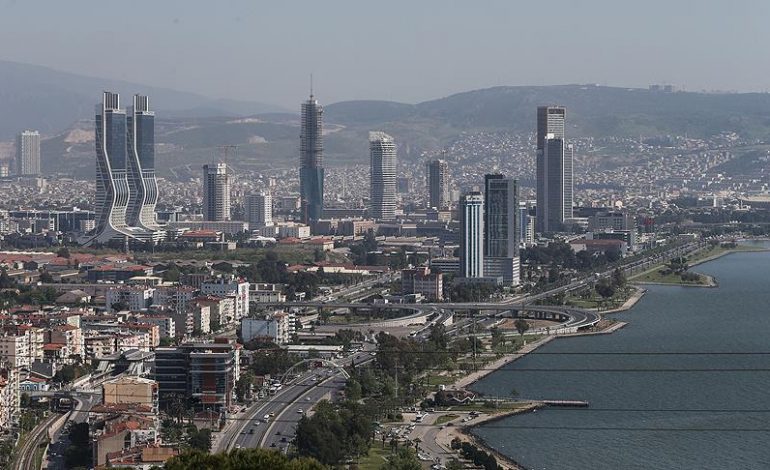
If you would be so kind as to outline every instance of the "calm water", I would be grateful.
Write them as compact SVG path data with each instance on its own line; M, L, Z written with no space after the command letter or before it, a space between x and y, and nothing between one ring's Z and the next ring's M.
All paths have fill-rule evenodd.
M691 369L770 369L770 253L736 253L697 267L698 271L716 276L720 288L708 289L654 286L632 310L615 317L629 324L612 335L559 339L480 381L474 388L488 395L505 395L515 388L523 398L589 400L590 409L549 409L509 418L475 429L476 434L498 450L532 469L770 469L770 371L695 371ZM535 368L581 369L577 371L524 371ZM738 355L686 354L682 353L742 352ZM658 355L626 355L618 353L667 353ZM594 371L590 369L620 369L624 371Z

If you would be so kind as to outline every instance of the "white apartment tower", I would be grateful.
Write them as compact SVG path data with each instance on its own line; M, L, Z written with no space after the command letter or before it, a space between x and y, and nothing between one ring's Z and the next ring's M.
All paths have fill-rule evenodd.
M40 165L40 135L38 131L25 130L17 135L16 144L16 163L17 174L21 176L33 176L41 174Z
M369 136L370 148L370 217L380 220L395 220L396 202L396 148L393 138L384 132L370 132Z
M272 216L272 197L270 193L266 191L263 191L258 194L254 194L247 196L245 210L250 229L264 227L273 225Z
M217 163L213 164L208 164L203 166L203 218L207 221L225 221L230 220L230 184L228 171L226 163Z

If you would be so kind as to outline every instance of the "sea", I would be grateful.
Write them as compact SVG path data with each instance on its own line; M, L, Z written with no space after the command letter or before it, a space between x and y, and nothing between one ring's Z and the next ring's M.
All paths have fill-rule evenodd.
M555 340L475 383L473 389L491 397L517 396L524 399L587 400L589 408L549 408L514 416L474 428L475 435L528 469L694 469L770 469L770 252L737 252L698 266L693 270L716 277L718 288L647 286L648 292L632 309L612 317L629 324L612 334L564 338Z

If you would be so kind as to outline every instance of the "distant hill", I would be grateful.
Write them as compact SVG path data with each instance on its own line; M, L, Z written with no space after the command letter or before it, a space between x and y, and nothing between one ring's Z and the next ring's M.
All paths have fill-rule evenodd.
M467 92L417 104L408 104L384 101L348 101L325 105L325 162L330 166L355 163L368 164L368 130L382 130L394 136L399 146L399 159L416 161L424 150L435 150L450 143L463 133L481 131L534 132L536 109L538 105L557 104L567 106L568 137L593 136L653 137L673 134L703 137L724 132L735 132L747 138L770 142L770 95L761 93L733 94L712 94L685 92L666 93L647 90L586 85L544 86L498 87ZM194 105L195 95L150 90L157 112L158 168L161 174L179 177L197 176L201 165L218 153L217 145L238 145L237 156L229 163L245 168L294 167L298 159L299 120L296 114L275 112L253 113L246 117L217 116L218 110L228 110L238 116L257 104L241 105L207 101ZM76 126L83 130L73 138L69 130L43 143L43 167L46 172L73 172L76 168L83 174L93 173L93 141L83 142L81 136L93 132L92 123L83 120ZM82 102L73 91L50 98L51 113ZM102 85L93 84L87 103L94 103L93 89L101 89ZM50 116L36 108L41 113L28 119L39 120ZM84 112L89 117L93 113L91 104ZM7 97L0 92L0 106ZM68 118L56 115L60 122Z
M112 90L122 93L125 105L133 94L140 93L150 95L153 109L178 117L223 116L239 116L270 112L286 111L279 107L262 103L212 99L195 94L117 80L90 77L59 71L45 67L5 61L0 61L0 140L10 139L17 132L27 128L40 130L44 134L55 133L67 128L80 119L92 119L95 104L99 103L101 90Z
M412 105L384 102L352 101L333 104L326 108L329 119L353 124L353 120L381 125L396 121L424 122L437 121L460 130L486 129L534 132L536 107L550 104L567 106L570 136L624 136L682 134L703 136L732 131L748 137L767 138L770 134L770 93L714 94L687 92L666 93L640 89L582 85L559 86L533 86L497 87L460 93L443 98Z

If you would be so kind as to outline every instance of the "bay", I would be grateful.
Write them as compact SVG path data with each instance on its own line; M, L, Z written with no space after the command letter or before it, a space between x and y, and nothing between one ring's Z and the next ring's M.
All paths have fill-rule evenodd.
M488 396L509 396L514 388L521 398L542 399L585 400L591 404L588 409L547 409L508 418L474 429L474 433L493 447L530 469L770 469L770 258L770 252L740 252L697 266L697 271L717 277L719 288L648 286L648 292L634 308L614 317L629 324L614 334L558 339L479 381L472 388Z

